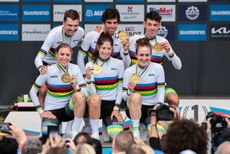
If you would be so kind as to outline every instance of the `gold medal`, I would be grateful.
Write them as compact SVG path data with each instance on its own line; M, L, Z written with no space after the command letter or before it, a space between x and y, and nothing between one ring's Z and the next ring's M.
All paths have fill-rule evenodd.
M130 79L130 81L136 84L140 81L140 76L136 74L133 74Z
M119 34L119 39L122 41L124 41L128 39L128 34L124 31L120 31Z
M93 68L93 73L96 74L100 74L102 71L102 67L99 65L94 65Z
M65 73L61 76L61 80L65 83L67 83L71 81L71 77L70 74L66 73Z
M158 43L157 43L152 47L154 48L156 52L160 52L162 49L160 44Z

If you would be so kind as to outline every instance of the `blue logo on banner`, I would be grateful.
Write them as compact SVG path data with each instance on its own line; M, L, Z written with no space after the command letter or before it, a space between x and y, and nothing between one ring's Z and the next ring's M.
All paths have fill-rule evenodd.
M207 40L207 25L201 24L186 24L182 25L179 25L178 29L179 31L178 37L179 41L203 41Z
M105 10L105 9L114 7L111 5L86 5L85 8L85 21L98 22L102 21L101 20L101 17L103 13Z
M226 5L210 5L210 20L213 21L230 21L230 5L224 4Z
M22 2L50 2L52 0L22 0Z
M157 35L161 36L169 40L170 41L176 40L175 39L175 26L172 24L167 24L163 23L160 28Z
M135 3L144 2L144 0L116 0L116 2L130 3Z
M50 13L51 6L49 5L23 5L22 8L22 20L25 21L32 21L30 22L35 21L33 22L42 21L48 21L46 22L50 21L51 16Z
M64 3L73 2L82 2L82 0L54 0L54 2L66 2Z
M15 24L0 24L0 41L18 41L19 39L19 25Z
M206 13L207 9L206 5L180 5L179 8L179 21L205 21L206 19Z
M15 4L3 5L1 3L0 8L0 21L18 21L19 19L19 5Z

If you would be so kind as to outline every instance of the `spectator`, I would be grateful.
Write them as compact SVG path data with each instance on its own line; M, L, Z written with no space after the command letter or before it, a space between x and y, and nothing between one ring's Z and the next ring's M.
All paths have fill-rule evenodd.
M82 144L77 145L76 149L75 153L76 152L75 154L96 154L94 149L91 145L84 143Z
M224 142L218 146L217 150L216 150L215 154L230 154L230 142L228 141L226 141Z
M115 154L119 153L120 154L120 153L124 153L131 148L134 143L134 138L131 132L127 130L125 131L123 131L119 133L113 141L112 146L113 153Z
M26 142L24 143L22 147L21 154L36 154L41 153L42 149L42 145L40 140L35 138L28 138Z

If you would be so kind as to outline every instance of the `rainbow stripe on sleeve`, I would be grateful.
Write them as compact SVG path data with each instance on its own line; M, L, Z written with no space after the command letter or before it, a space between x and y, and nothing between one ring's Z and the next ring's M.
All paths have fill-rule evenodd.
M131 64L133 65L137 63L137 61L136 52L132 51L130 51Z
M33 87L38 90L42 87L38 85L39 84L34 83L33 86Z
M45 56L47 55L47 52L41 49L40 48L39 53L40 53Z
M162 64L163 62L163 56L159 56L153 55L151 57L151 62L154 62Z

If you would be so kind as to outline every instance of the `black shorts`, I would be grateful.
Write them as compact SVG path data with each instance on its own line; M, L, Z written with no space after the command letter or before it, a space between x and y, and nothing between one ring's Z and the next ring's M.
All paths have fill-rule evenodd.
M141 112L142 115L141 116L140 122L145 124L145 125L149 124L150 120L148 115L149 111L149 109L152 109L155 105L148 106L146 105L142 105ZM127 115L131 120L129 110L127 107L126 112Z
M58 109L52 110L48 110L51 112L55 115L60 122L64 122L69 121L73 119L74 119L74 113L69 107L69 103L67 103L65 107Z
M107 126L112 124L111 115L112 112L115 105L115 101L111 101L101 100L101 114L100 119L102 119L106 127Z

